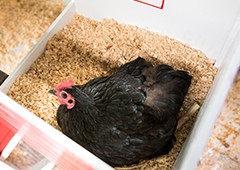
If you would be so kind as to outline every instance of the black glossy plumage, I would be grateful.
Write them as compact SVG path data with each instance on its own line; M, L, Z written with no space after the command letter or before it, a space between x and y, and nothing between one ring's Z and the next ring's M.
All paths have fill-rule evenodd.
M147 159L160 154L167 154L172 148L172 141L176 127L178 118L178 113L182 104L191 82L192 77L184 71L176 70L169 66L161 64L154 68L152 64L139 57L135 60L124 65L114 74L104 77L93 79L83 86L80 87L76 86L64 90L75 98L76 102L75 106L71 109L67 109L65 105L60 105L57 114L57 120L62 130L62 132L87 149L112 166L119 166L132 164L144 159Z

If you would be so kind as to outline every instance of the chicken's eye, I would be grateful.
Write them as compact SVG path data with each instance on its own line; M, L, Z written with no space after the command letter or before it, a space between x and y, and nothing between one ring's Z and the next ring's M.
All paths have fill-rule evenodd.
M66 93L62 93L61 96L64 100L65 99L67 98L67 94Z

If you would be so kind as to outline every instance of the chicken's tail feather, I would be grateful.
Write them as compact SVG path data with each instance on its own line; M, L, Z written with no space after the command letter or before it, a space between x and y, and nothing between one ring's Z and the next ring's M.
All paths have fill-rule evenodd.
M144 75L145 77L146 75L146 81L144 82L144 86L143 88L145 92L147 97L145 101L145 104L149 106L158 110L160 111L155 113L154 113L156 117L163 120L171 115L175 117L177 117L178 113L190 86L192 77L186 71L180 70L175 70L170 66L162 64L160 65L159 65L155 68L150 68L145 70ZM170 113L168 114L161 114L163 113Z
M152 64L149 62L148 62L144 59L140 57L138 57L138 58L120 67L118 72L124 72L135 77L136 76L140 76L143 70L144 69L148 67L152 67Z
M187 73L186 71L180 70L175 70L171 67L163 64L164 65L159 65L156 69L156 83L158 83L167 86L167 88L171 91L170 89L180 89L178 90L183 92L181 93L185 96L191 83L192 76ZM176 91L176 93L180 93L178 92Z

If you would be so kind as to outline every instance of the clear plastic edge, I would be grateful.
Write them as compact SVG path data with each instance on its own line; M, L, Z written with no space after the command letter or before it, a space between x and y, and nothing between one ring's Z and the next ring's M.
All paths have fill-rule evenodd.
M196 169L201 157L201 155L207 143L210 136L215 123L220 112L224 105L225 100L238 72L240 64L240 28L238 32L235 36L235 41L233 41L232 46L225 55L227 55L222 63L222 65L219 70L213 84L205 101L198 114L197 119L193 128L190 134L185 142L183 147L175 163L174 168L175 170Z
M74 0L67 0L66 2L67 4L63 11L60 14L56 19L50 26L46 31L44 34L34 46L28 54L24 58L16 67L13 71L3 83L0 87L0 91L7 93L10 87L10 86L16 79L18 77L22 74L28 71L34 61L42 54L46 47L47 42L54 34L62 29L65 25L71 21L72 17L75 13L75 4Z

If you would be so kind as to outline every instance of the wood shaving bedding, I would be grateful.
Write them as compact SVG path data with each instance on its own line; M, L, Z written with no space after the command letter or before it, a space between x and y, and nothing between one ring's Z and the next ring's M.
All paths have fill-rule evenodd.
M17 65L23 58L31 50L33 46L39 39L44 33L50 25L56 18L60 14L64 7L63 0L43 0L39 1L35 0L0 0L0 70L2 70L9 75Z
M56 120L56 112L59 104L55 96L47 92L60 82L65 80L72 79L78 84L83 84L92 79L101 76L111 73L119 66L140 56L156 64L161 63L168 64L177 69L187 70L193 77L191 86L188 94L180 111L180 117L188 117L175 133L176 137L176 142L173 148L169 154L142 161L138 164L131 167L124 167L124 169L171 169L186 138L195 120L198 108L194 106L201 107L212 84L218 68L214 67L214 61L207 58L203 52L192 48L188 45L177 40L131 25L120 24L112 19L105 19L99 22L82 16L76 15L71 22L49 40L45 51L34 63L28 72L19 77L14 83L8 93L9 96L54 127L59 129ZM187 115L193 106L195 111L190 111L193 115Z

